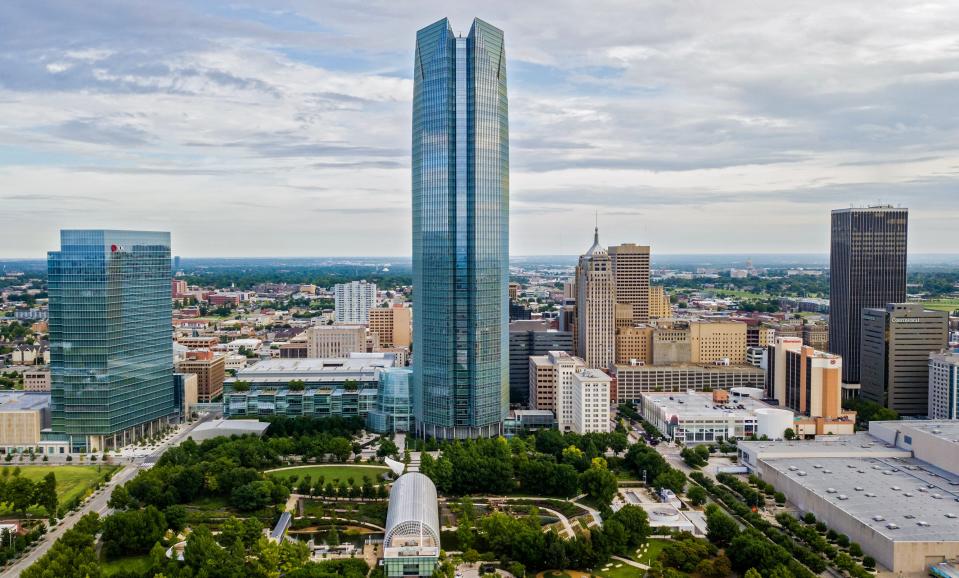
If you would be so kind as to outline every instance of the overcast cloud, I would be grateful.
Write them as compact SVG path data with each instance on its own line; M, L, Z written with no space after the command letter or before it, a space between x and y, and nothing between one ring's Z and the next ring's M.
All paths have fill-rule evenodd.
M0 257L39 257L56 246L59 228L138 228L172 230L175 252L185 256L408 255L410 250L410 136L413 50L416 30L447 15L465 33L476 15L506 31L511 129L511 249L513 254L576 254L588 248L597 211L603 243L648 242L655 252L826 252L830 209L881 201L911 208L910 251L959 253L959 3L954 1L846 0L842 2L672 1L429 2L296 0L270 2L9 0L0 3Z

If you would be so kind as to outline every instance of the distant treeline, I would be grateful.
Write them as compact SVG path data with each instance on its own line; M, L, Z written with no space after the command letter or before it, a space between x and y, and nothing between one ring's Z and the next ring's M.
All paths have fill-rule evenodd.
M364 279L377 284L379 288L386 289L412 284L412 276L409 268L400 267L395 271L385 271L380 267L356 265L306 266L301 267L277 266L252 266L242 265L234 268L226 267L219 267L215 269L186 269L184 279L191 285L226 287L234 286L240 290L248 290L259 284L266 283L311 284L328 288L338 283Z

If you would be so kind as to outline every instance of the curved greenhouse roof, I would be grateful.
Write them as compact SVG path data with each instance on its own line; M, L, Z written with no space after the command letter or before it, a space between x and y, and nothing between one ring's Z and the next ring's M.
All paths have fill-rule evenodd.
M424 547L440 547L440 531L436 488L431 479L424 474L412 472L400 476L393 485L390 494L384 541L384 548L392 548L413 546Z

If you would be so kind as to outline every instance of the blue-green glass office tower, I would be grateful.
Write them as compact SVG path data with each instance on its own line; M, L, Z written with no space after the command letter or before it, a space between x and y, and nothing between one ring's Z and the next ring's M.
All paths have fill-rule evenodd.
M165 232L90 230L63 230L61 234L61 249L48 254L49 326L51 352L51 427L44 437L45 442L66 444L69 452L98 451L123 445L149 433L174 413L170 234Z
M502 31L476 18L466 38L454 34L446 18L418 31L415 56L412 145L414 325L414 412L418 434L449 439L499 435L508 407L508 119L504 39Z

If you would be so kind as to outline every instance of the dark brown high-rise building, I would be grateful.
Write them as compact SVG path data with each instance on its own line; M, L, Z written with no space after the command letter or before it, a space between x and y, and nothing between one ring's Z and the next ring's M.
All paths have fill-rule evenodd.
M848 383L860 383L860 368L861 315L864 308L885 307L886 304L904 302L906 298L906 277L908 209L888 206L841 209L832 211L831 229L829 351L843 357L843 382Z

